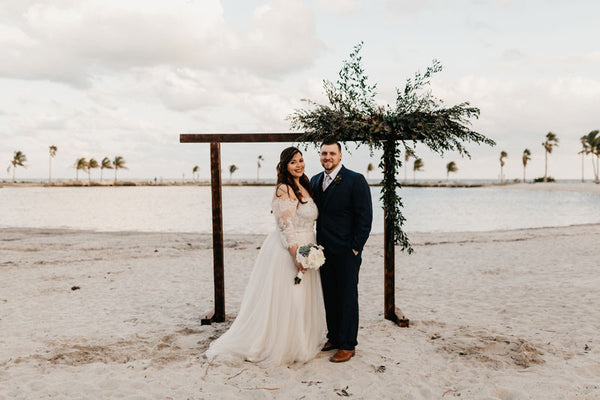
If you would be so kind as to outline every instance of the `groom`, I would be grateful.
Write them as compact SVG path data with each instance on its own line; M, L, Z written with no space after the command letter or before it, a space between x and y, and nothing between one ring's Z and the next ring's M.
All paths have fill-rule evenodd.
M372 206L370 189L363 175L347 169L341 163L342 157L340 143L328 136L322 143L320 149L320 159L324 171L312 177L311 184L319 212L316 234L318 244L323 246L326 259L325 263L320 269L328 331L328 341L322 351L337 349L336 353L329 360L333 362L346 362L354 355L357 342L359 312L358 307L358 280L362 251L370 233L372 220Z

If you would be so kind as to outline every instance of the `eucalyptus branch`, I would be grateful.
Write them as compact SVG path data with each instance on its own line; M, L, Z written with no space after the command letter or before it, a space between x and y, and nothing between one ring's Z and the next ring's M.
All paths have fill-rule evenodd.
M370 150L379 149L384 150L379 165L383 171L382 190L381 198L385 212L386 223L393 226L394 242L409 253L413 251L407 236L402 229L406 218L402 215L403 202L397 191L402 188L395 175L403 166L401 146L404 151L414 155L414 142L421 141L430 149L441 155L449 151L458 151L461 155L471 157L463 143L495 145L494 141L471 129L471 120L479 118L480 110L466 102L446 108L443 102L424 89L430 85L431 77L442 70L441 62L434 60L424 73L417 72L413 78L407 79L403 89L396 89L396 103L394 107L389 106L383 107L377 106L375 101L377 84L368 84L368 78L361 64L362 42L355 46L348 60L344 60L337 82L324 81L324 89L330 105L322 105L310 100L303 100L310 105L308 109L295 110L288 118L293 129L305 132L301 140L317 144L330 134L341 142L355 142L368 145ZM413 142L412 148L408 142Z

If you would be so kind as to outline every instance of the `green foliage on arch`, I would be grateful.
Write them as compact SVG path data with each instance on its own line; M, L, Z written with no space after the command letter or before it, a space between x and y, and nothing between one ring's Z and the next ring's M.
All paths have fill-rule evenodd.
M293 129L305 132L301 140L317 144L331 134L340 142L357 142L357 147L364 144L372 150L379 149L384 151L378 167L383 168L382 194L386 223L394 226L394 242L410 253L413 251L407 236L402 229L405 219L401 211L403 204L397 190L401 186L395 174L402 166L403 152L414 152L414 146L417 141L424 143L428 148L442 155L449 151L457 151L463 156L471 156L462 144L469 143L495 145L494 141L471 129L471 120L479 118L480 110L465 102L447 108L441 99L434 97L428 88L432 75L442 70L441 64L434 60L424 73L417 72L413 78L407 79L403 90L396 89L396 101L394 105L381 106L376 103L377 84L370 85L361 63L362 42L355 46L348 60L344 60L337 82L324 81L324 89L330 104L322 105L308 99L303 99L309 106L305 109L298 109L288 117Z

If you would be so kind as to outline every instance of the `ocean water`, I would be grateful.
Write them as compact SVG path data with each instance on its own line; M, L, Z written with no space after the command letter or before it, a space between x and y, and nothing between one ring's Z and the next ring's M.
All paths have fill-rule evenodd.
M139 186L135 187L5 187L0 189L0 227L66 228L105 231L197 232L208 233L212 231L211 195L209 186ZM492 187L474 188L415 188L407 187L400 190L404 202L405 228L406 232L444 232L479 231L557 226L600 222L600 195L562 191L533 191ZM273 187L227 186L223 188L223 216L225 233L267 233L274 229L274 219L270 211L270 204L273 192ZM381 207L379 187L371 187L374 211L373 233L383 233L383 211Z

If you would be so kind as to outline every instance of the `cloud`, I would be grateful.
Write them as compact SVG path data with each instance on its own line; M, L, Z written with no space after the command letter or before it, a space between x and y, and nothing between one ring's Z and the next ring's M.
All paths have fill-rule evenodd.
M284 74L289 71L294 71L311 66L315 58L323 48L323 43L315 36L316 28L313 12L298 0L274 0L266 5L258 8L251 15L249 32L243 32L243 37L238 36L235 48L229 54L229 66L238 66L242 65L254 72L264 76Z
M478 163L488 157L490 153L498 153L502 150L507 151L512 161L507 166L507 176L519 177L520 159L523 149L530 148L535 157L531 164L531 173L537 176L543 175L543 153L541 144L546 133L553 130L562 142L552 156L552 162L554 166L553 175L562 178L577 176L578 172L577 165L580 136L598 127L597 116L600 112L600 104L593 99L600 97L600 80L583 76L559 76L523 81L517 78L505 78L480 75L471 75L453 79L436 78L433 83L433 93L446 101L447 106L466 100L481 110L480 120L474 121L474 128L497 142L497 146L492 149L467 146L474 155L474 162ZM470 174L474 177L486 169L470 169Z
M61 1L55 2L26 2L20 7L14 3L4 9L15 18L0 25L0 33L6 34L0 41L0 76L13 78L56 81L79 87L89 86L99 77L125 71L132 68L149 68L164 65L212 71L224 68L241 68L256 74L280 76L311 65L322 44L316 37L313 13L299 0L274 0L255 10L250 19L249 29L237 32L226 25L221 4L216 0L197 2L157 3L137 1L118 3L110 1L90 0L78 2Z
M85 1L80 3L61 2L57 5L44 2L25 5L16 21L31 42L35 42L36 46L14 44L0 55L0 72L3 76L27 79L44 79L63 82L77 86L89 85L94 75L134 67L150 66L167 62L191 63L201 66L206 61L207 51L194 51L189 49L208 49L223 28L223 23L216 2L204 2L202 8L190 6L188 12L182 12L181 7L170 9L154 9L144 6L137 10L110 6L110 2ZM137 2L127 2L130 6Z
M20 29L19 28L7 25L0 25L0 47L6 48L17 47L26 48L35 46L36 42L30 38L27 34Z
M219 79L212 74L197 70L186 68L156 67L151 69L147 69L139 72L143 76L149 78L147 81L151 83L156 96L168 109L176 111L187 111L205 107L217 107L224 104L225 100L224 95L225 91L218 86Z
M484 20L470 16L466 16L466 27L479 33L480 34L484 32L496 32L499 30L492 25L486 20Z
M353 0L318 0L319 5L330 13L334 15L339 17L349 15L354 13L358 11L359 7L357 3Z
M516 49L509 49L511 50L507 50L502 54L501 59L509 62L523 60L525 56L524 55L520 50Z
M503 7L510 7L514 5L516 3L518 3L518 1L514 0L494 0L496 1L494 2Z
M584 59L587 61L598 62L600 62L600 51L594 51L584 55Z
M387 12L386 15L406 18L418 16L430 7L430 0L413 1L409 0L375 0L384 6Z

